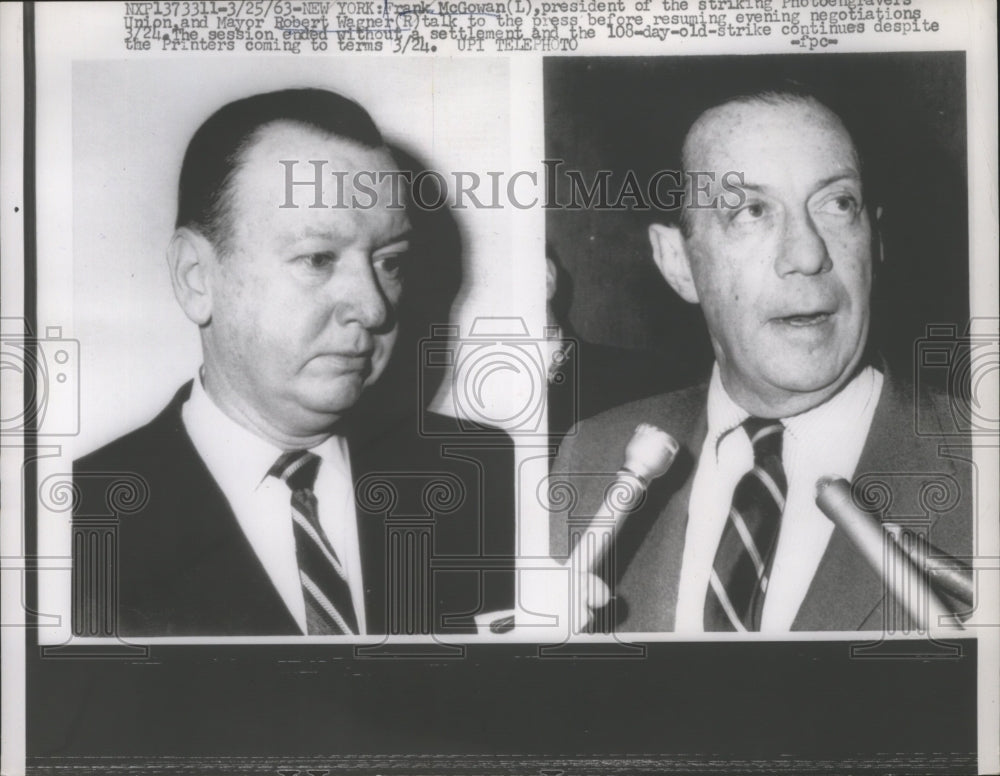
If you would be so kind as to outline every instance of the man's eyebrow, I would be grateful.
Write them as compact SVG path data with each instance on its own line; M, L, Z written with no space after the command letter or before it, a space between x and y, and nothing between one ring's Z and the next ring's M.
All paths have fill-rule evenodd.
M820 190L832 184L845 179L854 180L860 182L862 178L857 171L845 169L827 177L819 181L815 186L814 191ZM745 181L734 185L738 188L764 194L768 194L777 187L766 184L757 184Z
M861 176L856 170L844 170L828 177L818 183L817 190L824 188L834 183L847 179L861 182Z
M410 227L381 243L378 248L379 250L400 243L412 241L414 234L414 229Z
M296 237L307 238L324 238L335 239L341 235L341 230L324 226L306 225L300 229L291 230L289 233Z
M743 190L748 190L759 193L768 193L772 187L762 184L746 183L748 182L742 181L736 185L736 187Z
M302 239L321 238L335 240L342 236L342 231L334 228L311 226L305 226L301 232L294 232L289 235L295 238ZM413 227L409 227L399 233L379 243L378 247L382 248L398 243L409 241L413 239L414 231Z

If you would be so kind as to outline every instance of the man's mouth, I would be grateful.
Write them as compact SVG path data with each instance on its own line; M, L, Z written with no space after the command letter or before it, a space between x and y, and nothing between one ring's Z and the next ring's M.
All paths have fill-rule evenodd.
M346 371L364 371L369 369L372 356L372 351L346 351L326 354L326 358L333 361L342 369Z
M831 319L832 313L826 312L814 312L812 313L797 313L775 319L781 323L796 327L806 327L819 325Z

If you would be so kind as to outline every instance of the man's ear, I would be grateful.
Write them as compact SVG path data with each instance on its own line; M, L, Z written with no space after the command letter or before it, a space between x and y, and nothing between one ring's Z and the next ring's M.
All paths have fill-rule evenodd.
M546 257L546 300L550 302L554 298L557 288L558 273L554 261L550 258Z
M167 261L175 295L180 305L189 319L200 326L206 325L211 319L212 303L210 277L212 266L217 259L215 249L207 239L193 230L183 227L176 230L167 248Z
M698 303L698 297L691 271L688 253L684 238L680 228L653 223L649 228L649 237L652 248L654 261L669 285L688 303Z

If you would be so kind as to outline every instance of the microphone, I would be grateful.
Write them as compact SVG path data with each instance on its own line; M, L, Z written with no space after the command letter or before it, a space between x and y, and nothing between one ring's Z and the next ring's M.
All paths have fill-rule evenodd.
M974 600L974 586L972 570L966 563L944 552L926 540L918 540L914 534L896 523L883 523L885 529L923 573L927 574L932 586L955 599L964 605L971 608Z
M583 531L567 563L568 568L593 573L606 555L615 537L629 514L641 503L651 482L665 473L673 462L679 447L673 437L655 426L643 423L638 426L626 447L624 463L615 480L606 490L603 501L593 520ZM511 632L516 626L516 611L493 613L476 618L480 631L499 635Z
M637 426L633 435L626 447L624 463L612 485L607 488L602 503L593 520L582 533L569 560L569 567L592 572L602 561L629 514L641 503L651 482L666 473L674 461L679 445L671 435L651 424L643 423Z
M878 519L855 505L851 496L849 483L844 478L822 477L817 483L816 503L823 513L839 528L844 531L858 550L885 583L894 597L905 609L919 630L927 630L930 624L935 624L952 615L929 587L927 566L902 550L894 539L889 540Z

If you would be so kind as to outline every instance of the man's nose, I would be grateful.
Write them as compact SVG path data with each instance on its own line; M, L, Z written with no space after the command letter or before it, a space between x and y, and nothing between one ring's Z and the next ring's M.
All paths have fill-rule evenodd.
M375 331L386 327L389 323L392 311L368 256L357 254L350 257L342 257L342 264L332 280L335 305L334 313L339 324L358 323L366 329Z
M793 273L810 275L828 271L832 268L832 262L825 239L816 227L816 223L808 212L804 211L787 219L775 269L780 276Z

